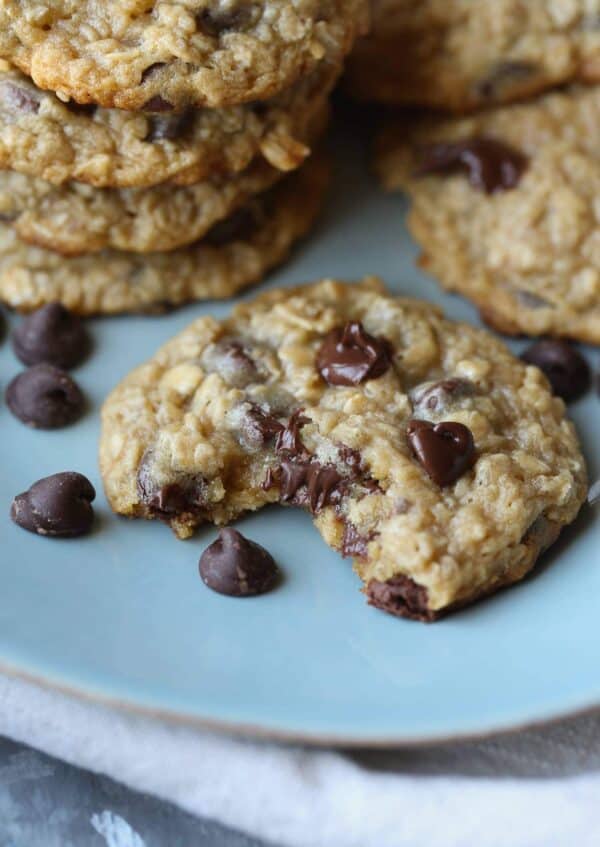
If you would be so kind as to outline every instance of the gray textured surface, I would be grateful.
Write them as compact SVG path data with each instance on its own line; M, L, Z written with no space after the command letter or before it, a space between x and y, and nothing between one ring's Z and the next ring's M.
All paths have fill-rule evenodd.
M213 822L197 819L169 804L129 790L110 779L83 771L8 740L0 738L0 847L265 847L264 843L224 828Z

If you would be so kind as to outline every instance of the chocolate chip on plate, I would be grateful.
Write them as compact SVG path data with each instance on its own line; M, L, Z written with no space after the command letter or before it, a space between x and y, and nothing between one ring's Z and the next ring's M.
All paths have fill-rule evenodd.
M360 322L350 321L345 326L334 329L326 337L318 352L316 362L317 369L328 384L348 386L357 385L368 380L378 378L388 370L392 363L391 347L387 339L375 337L367 333Z
M280 572L271 555L260 545L246 538L236 530L228 527L220 530L218 538L202 553L199 564L200 575L207 586L216 592L231 596L249 596L264 593L272 588Z
M529 364L535 365L544 373L551 385L553 392L567 402L577 399L589 389L591 382L591 372L589 366L583 357L572 345L565 341L556 339L548 339L537 342L526 349L521 356L522 360Z
M7 405L11 412L24 423L30 426L43 429L54 429L66 426L76 421L83 414L85 403L83 394L72 378L65 372L51 365L45 364L37 364L16 376L7 387L5 397Z
M422 147L419 152L419 164L416 170L416 176L426 176L432 174L450 174L458 172L466 172L472 187L490 194L511 189L517 186L528 165L528 159L523 153L493 138L477 137L453 142L439 142Z
M63 472L38 480L26 491L16 496L11 507L11 517L13 521L26 530L42 535L54 537L72 537L82 535L90 531L94 517L92 503L95 498L95 489L86 477L76 472Z
M455 481L474 464L476 457L474 441L471 431L459 422L441 422L435 425L430 422L422 420L410 420L407 427L407 437L411 450L432 480L440 486L447 486Z
M81 320L59 303L55 302L46 305L26 317L13 333L12 341L15 354L25 365L33 365L43 362L67 369L74 367L84 359L89 350L90 342L88 334Z

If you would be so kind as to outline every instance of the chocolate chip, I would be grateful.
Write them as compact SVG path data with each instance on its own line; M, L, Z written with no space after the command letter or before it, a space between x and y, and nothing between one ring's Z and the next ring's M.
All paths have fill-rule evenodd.
M416 170L416 176L424 176L432 174L450 174L458 172L466 172L472 187L490 194L511 189L517 186L528 165L528 158L519 151L500 141L491 138L479 137L453 142L441 142L422 147L419 152L419 164Z
M208 372L216 373L229 384L238 388L244 388L251 383L263 382L264 378L260 372L256 363L240 341L231 339L224 339L207 347L202 358L202 365Z
M206 8L196 16L197 27L203 32L213 37L217 37L224 33L232 31L243 31L256 23L261 10L254 4L245 4L232 9L226 9Z
M84 398L80 389L71 377L65 372L51 365L43 363L33 366L15 377L8 385L5 397L7 405L11 412L24 423L30 426L43 429L52 429L64 427L80 418L84 410Z
M277 472L277 477L280 487L280 498L281 502L302 506L308 506L313 514L317 514L326 506L339 502L341 496L344 479L333 465L327 465L323 466L315 460L295 460L291 459L282 461Z
M522 360L530 364L535 365L542 370L551 385L553 392L567 402L577 399L589 389L591 382L591 371L585 359L572 345L565 341L548 339L536 343L525 350L521 356Z
M182 474L179 478L168 482L158 482L153 473L152 453L148 453L143 457L138 469L137 480L137 488L142 501L153 515L160 519L168 521L175 517L186 514L197 515L201 514L206 507L206 481L201 477L194 477Z
M252 447L258 447L263 446L277 436L284 430L284 426L272 415L264 411L253 403L244 414L242 428L243 426L243 434L247 443Z
M31 365L43 362L67 369L74 367L82 361L89 351L90 343L89 336L81 320L66 309L59 303L49 303L25 318L13 333L12 341L15 354L24 364Z
M316 366L325 381L331 385L343 386L356 385L381 376L389 369L392 363L391 345L385 338L377 338L367 333L360 322L350 321L343 328L339 327L331 331L326 337L317 355Z
M411 420L407 427L407 438L412 451L432 480L440 486L445 486L454 482L475 463L476 455L472 432L465 426L457 422L442 422L435 425L427 421L419 420Z
M494 66L487 77L477 84L476 90L479 96L487 100L492 100L500 96L503 90L507 87L514 84L530 80L538 74L538 68L534 63L519 61L503 61Z
M29 490L15 497L11 509L11 517L13 521L26 530L42 535L57 537L72 537L81 535L90 531L94 516L91 504L95 498L95 489L86 477L76 472L63 472L41 479L32 485Z
M240 597L262 594L271 589L277 580L279 571L271 555L260 545L248 539L233 528L225 528L220 530L217 540L207 547L200 558L199 567L201 578L208 587L221 594Z
M475 392L475 385L468 380L459 378L449 378L438 382L428 383L415 387L411 392L411 400L416 411L440 412L446 409L456 401L465 397L472 396Z
M406 575L398 575L386 581L370 580L365 590L369 604L390 614L397 616L426 622L430 622L436 619L436 613L428 608L428 590Z
M174 110L174 106L159 95L156 95L149 99L143 106L143 111L160 113L172 111Z
M194 114L190 109L184 112L167 115L153 115L148 117L148 130L144 140L150 143L163 140L178 140L184 138L190 132L194 122Z
M553 304L549 301L537 295L525 290L519 289L515 292L521 304L526 308L530 309L549 308L553 308Z
M5 80L0 87L0 97L9 108L22 113L31 114L37 114L40 107L40 102L33 92L27 89Z
M141 77L141 82L142 84L155 75L158 71L166 66L166 62L155 62L150 65L143 70Z
M301 438L300 433L301 428L308 423L310 423L310 419L302 414L302 410L298 410L291 415L287 424L278 432L275 447L277 451L290 453L295 456L308 455Z

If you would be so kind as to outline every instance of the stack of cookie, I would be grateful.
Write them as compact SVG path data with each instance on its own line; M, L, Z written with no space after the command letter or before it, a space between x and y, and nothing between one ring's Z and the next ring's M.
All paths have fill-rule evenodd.
M150 310L195 299L229 296L265 275L309 228L319 208L328 176L322 159L309 156L327 124L329 96L355 37L366 30L365 0L197 0L175 3L164 0L114 0L23 4L6 0L0 3L0 249L0 298L11 306L27 311L54 300L81 314Z
M414 201L408 224L423 249L423 264L446 288L466 294L479 308L485 320L503 332L563 336L600 344L600 214L597 201L600 191L600 87L593 85L600 80L600 0L528 0L373 0L374 33L360 43L350 64L348 83L356 95L389 105L433 107L438 113L398 114L384 131L377 146L377 170L386 189L405 189ZM439 116L440 109L456 113L454 117Z

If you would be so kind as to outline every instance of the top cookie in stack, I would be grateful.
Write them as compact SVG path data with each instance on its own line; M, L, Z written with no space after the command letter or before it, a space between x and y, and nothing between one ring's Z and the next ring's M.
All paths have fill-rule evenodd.
M264 275L308 228L318 209L326 180L323 162L308 156L326 127L329 96L356 36L366 31L366 0L259 0L253 3L149 0L29 3L0 0L0 130L0 297L16 308L31 309L56 298L79 313L146 309L198 298L229 295ZM296 174L280 183L282 176L306 163ZM302 207L293 200L301 192Z

